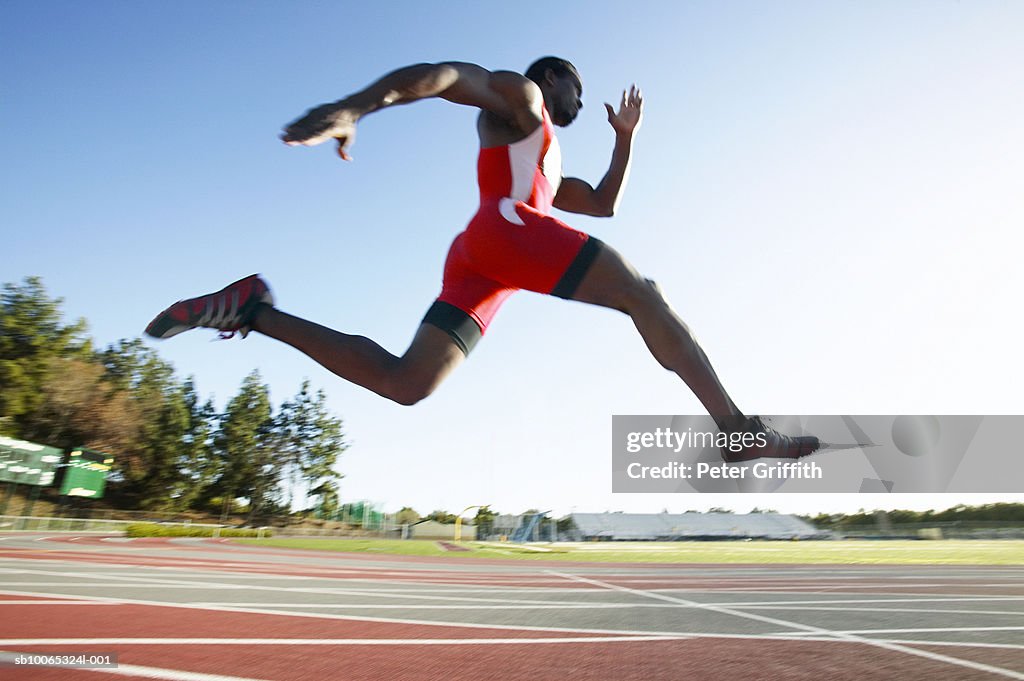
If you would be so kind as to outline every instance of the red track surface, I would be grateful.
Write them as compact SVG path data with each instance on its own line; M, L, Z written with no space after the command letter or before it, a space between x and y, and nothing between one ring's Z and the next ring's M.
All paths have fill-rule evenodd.
M630 640L610 635L493 627L358 621L306 613L302 617L190 606L129 603L59 604L18 604L10 601L74 600L60 596L40 598L8 593L0 599L0 649L21 652L118 652L118 677L100 671L0 667L0 681L155 678L123 674L133 665L158 670L158 678L180 678L182 672L273 681L487 679L498 681L585 680L672 680L735 681L742 679L801 681L845 680L958 681L1008 678L857 642L776 640L707 637L687 639ZM300 576L343 580L372 578L400 583L595 588L589 584L566 581L525 566L510 572L446 570L442 561L427 570L404 568L402 559L387 569L346 565L329 567L247 562L234 551L225 551L223 560L170 556L103 553L103 542L82 540L73 550L0 549L0 558L30 559L33 569L68 570L65 564L45 567L47 561L71 561L84 566L134 565L224 572L223 582L230 582L230 573ZM624 575L602 577L605 582L634 589L683 588L722 590L739 587L813 592L823 587L820 579L711 578L633 575L640 568L623 566ZM919 649L1024 673L1024 657L1020 650L915 646ZM126 639L166 639L167 644L90 641L44 645L11 644L14 639ZM944 583L937 588L915 587L931 595L946 590L991 595L992 589L979 585ZM883 576L842 586L847 591L858 589L884 593L891 581ZM168 639L250 639L239 643L172 641ZM557 642L569 638L609 638L603 642ZM1021 588L1004 587L1000 593L1024 594ZM310 644L309 639L334 639L329 645ZM289 555L288 551L254 551L263 555ZM914 593L913 582L899 588L902 593ZM134 590L127 600L147 598ZM167 546L159 541L131 545ZM21 585L10 590L33 591Z

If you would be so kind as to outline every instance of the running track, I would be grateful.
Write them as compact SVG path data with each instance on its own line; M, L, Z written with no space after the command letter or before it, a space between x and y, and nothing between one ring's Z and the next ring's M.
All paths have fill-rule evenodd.
M1024 680L1024 569L1016 567L675 565L511 562L322 553L241 546L222 540L128 540L117 537L0 533L0 680L178 679L196 681L234 681L492 679L496 681L685 679L715 681L747 679L818 681L837 679L924 681ZM23 668L12 664L17 653L117 652L117 669Z

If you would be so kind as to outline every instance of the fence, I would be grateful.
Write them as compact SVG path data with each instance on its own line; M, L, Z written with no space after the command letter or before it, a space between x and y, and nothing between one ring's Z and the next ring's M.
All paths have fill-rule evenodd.
M134 518L50 517L38 516L0 515L0 531L35 532L74 532L104 534L119 534L124 532L128 525L139 523L159 523L163 525L191 527L215 527L215 537L219 529L233 526L210 522L196 522L178 517L173 521L164 520L161 516L168 515L175 518L175 514L147 514L143 513ZM385 526L379 528L367 529L338 522L325 521L302 522L286 517L260 519L259 523L247 523L253 529L270 528L275 536L345 537L402 538L402 528ZM124 512L112 512L118 516Z
M950 522L920 523L897 523L836 527L834 531L838 537L852 539L956 539L973 540L1024 539L1024 523L1017 521L954 521Z
M85 518L22 516L2 515L0 519L0 531L53 532L81 532L105 534L113 534L122 533L127 526L139 522L134 520L116 520ZM164 523L174 525L221 528L220 525L184 522L182 523Z

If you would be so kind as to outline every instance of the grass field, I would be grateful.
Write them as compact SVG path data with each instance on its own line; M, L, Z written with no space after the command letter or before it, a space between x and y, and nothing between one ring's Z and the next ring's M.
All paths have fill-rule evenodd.
M463 542L468 551L447 551L437 542L426 540L319 539L314 538L276 538L260 540L234 539L233 543L300 549L399 555L442 556L457 558L493 558L515 560L552 560L598 562L693 563L755 564L760 563L825 564L949 564L972 565L1024 565L1024 541L826 541L776 542L760 541L738 542L634 542L526 544Z

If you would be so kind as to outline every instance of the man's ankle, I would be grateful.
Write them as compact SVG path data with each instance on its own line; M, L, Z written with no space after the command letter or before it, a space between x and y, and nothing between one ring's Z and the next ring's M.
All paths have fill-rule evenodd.
M716 416L712 416L721 431L726 434L744 431L748 422L748 417L742 414L734 414L736 415Z

